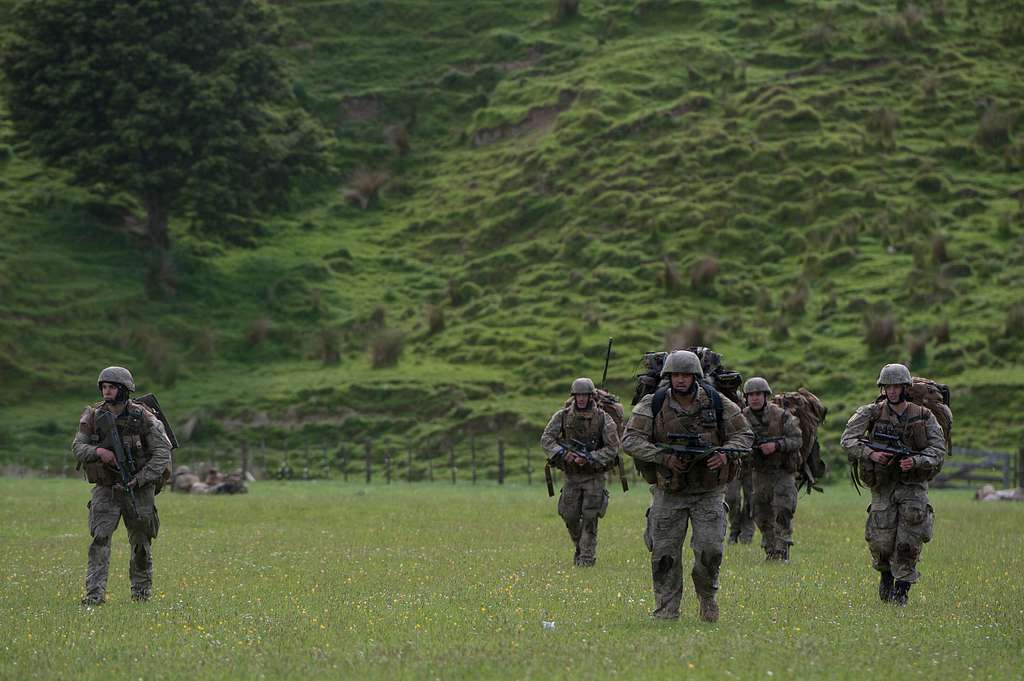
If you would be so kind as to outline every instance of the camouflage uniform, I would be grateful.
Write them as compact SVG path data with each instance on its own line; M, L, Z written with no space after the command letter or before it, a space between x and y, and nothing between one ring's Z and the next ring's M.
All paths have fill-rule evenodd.
M158 534L159 519L154 502L157 484L162 481L171 459L170 446L163 425L145 405L128 400L122 413L116 421L124 446L131 449L138 468L135 494L138 517L133 513L127 493L113 487L118 480L116 471L102 463L97 452L99 438L94 425L98 411L110 411L110 405L100 403L86 408L81 415L78 432L72 442L72 450L80 466L85 466L88 481L95 483L89 504L89 529L92 540L88 553L85 602L98 604L105 600L112 535L123 516L131 548L129 571L132 598L146 600L152 594L152 559L151 542Z
M667 456L657 445L668 442L668 433L698 434L710 445L749 450L754 437L739 408L728 399L722 399L722 420L720 432L712 401L704 388L698 385L693 404L687 410L678 402L669 389L659 414L653 414L653 393L646 396L634 407L623 441L623 450L638 461L658 465L657 484L652 486L652 503L649 510L645 541L651 554L655 607L652 616L661 619L678 618L682 591L682 548L689 524L693 530L690 544L695 556L691 574L695 590L702 602L713 601L719 586L718 580L726 531L725 488L731 462L714 472L701 463L693 465L683 476L673 476L664 465Z
M744 466L737 477L728 483L725 494L725 501L728 507L729 537L729 543L741 543L748 544L752 542L755 528L754 513L754 482L752 472L749 466Z
M792 543L792 521L797 505L796 473L798 469L802 434L797 419L775 404L768 403L761 409L756 411L747 406L743 411L755 435L755 442L775 442L777 447L774 453L766 456L756 444L753 449L751 458L754 492L754 515L761 534L761 545L769 559L787 560Z
M871 490L872 497L865 529L865 539L868 544L874 569L882 573L879 591L880 598L906 605L906 591L921 577L916 567L924 544L932 539L933 511L927 495L928 481L942 464L946 453L945 439L935 416L925 407L908 402L902 414L898 414L883 397L879 401L859 407L849 420L842 436L841 443L852 465L857 466L862 480ZM914 466L908 471L900 471L898 464L884 465L869 460L870 447L860 444L859 439L866 438L879 442L878 434L897 436L903 445L922 454L912 457Z
M564 521L575 547L574 564L578 566L592 566L596 560L598 520L605 515L608 503L608 493L606 487L606 472L617 458L620 444L619 434L613 419L597 406L596 400L592 398L587 409L579 409L573 404L558 410L552 416L541 437L541 445L547 454L550 465L563 469L565 481L558 502L558 512ZM599 464L598 468L565 464L562 460L563 449L556 441L576 440L586 444L592 458Z

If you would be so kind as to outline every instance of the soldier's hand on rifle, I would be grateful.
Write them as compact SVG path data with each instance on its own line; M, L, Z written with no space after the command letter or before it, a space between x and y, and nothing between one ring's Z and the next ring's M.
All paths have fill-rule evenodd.
M914 462L912 458L908 457L899 460L899 466L902 471L907 471L911 470L914 466Z
M883 465L887 465L891 456L891 454L884 452L874 450L869 453L869 459L872 461Z
M113 451L99 446L96 451L97 454L103 463L112 466L116 466L116 457Z
M770 455L776 452L778 448L777 442L772 441L768 441L770 442L765 442L759 445L763 455Z
M725 465L727 458L726 454L722 452L715 452L707 461L707 467L711 470L716 470Z
M676 456L670 456L666 458L664 465L668 468L675 474L685 474L689 468L689 462L682 459Z

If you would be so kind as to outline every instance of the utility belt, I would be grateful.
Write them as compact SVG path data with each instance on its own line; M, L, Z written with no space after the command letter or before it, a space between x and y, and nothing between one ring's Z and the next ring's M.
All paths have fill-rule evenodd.
M120 478L116 469L100 461L86 463L82 465L86 479L88 483L106 487L110 487L120 483ZM142 460L137 467L141 470L146 465L147 460Z
M879 464L864 457L858 463L858 472L860 480L865 486L871 488L891 482L908 483L924 483L934 478L937 471L920 468L914 468L908 471L903 471L895 465L887 465Z

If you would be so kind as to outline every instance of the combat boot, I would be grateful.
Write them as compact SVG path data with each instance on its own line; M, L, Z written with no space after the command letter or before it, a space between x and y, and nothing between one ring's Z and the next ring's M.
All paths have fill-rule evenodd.
M93 596L89 596L87 595L81 599L80 604L84 606L88 606L90 607L103 605L105 603L105 599L103 597Z
M699 595L699 615L700 619L706 622L713 623L718 622L719 618L719 609L716 600L714 596L707 597Z
M131 600L137 602L145 602L151 599L152 594L149 589L144 589L142 590L133 590L131 596Z
M575 563L579 567L594 567L596 563L596 558L581 558Z
M908 593L913 583L902 581L895 581L892 589L891 602L900 607L905 607L908 602Z
M785 546L780 553L779 560L787 565L789 562L789 546Z
M888 602L892 600L893 595L894 579L890 571L883 571L881 574L879 584L879 597L882 602Z

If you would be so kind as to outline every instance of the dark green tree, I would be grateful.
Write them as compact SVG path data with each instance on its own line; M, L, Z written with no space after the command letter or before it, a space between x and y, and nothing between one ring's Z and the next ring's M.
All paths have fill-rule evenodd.
M285 68L275 52L281 37L281 26L273 10L259 0L29 0L15 8L0 57L4 77L3 90L16 131L45 163L69 171L74 181L102 194L122 191L135 195L146 213L148 233L153 245L161 251L169 246L168 220L172 210L190 214L208 230L229 229L243 216L278 205L301 176L316 174L325 168L327 136L321 126L296 104Z

